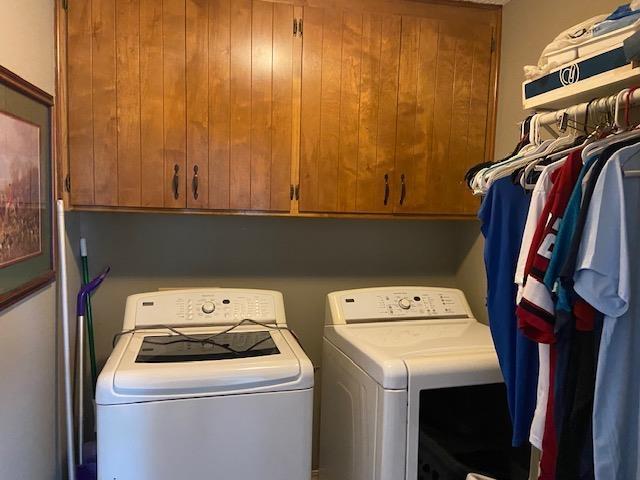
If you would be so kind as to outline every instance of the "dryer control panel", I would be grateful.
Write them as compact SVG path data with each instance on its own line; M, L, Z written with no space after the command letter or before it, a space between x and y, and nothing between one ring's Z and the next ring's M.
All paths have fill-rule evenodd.
M424 287L383 287L336 292L329 294L329 305L332 311L332 319L327 318L327 322L334 324L411 319L441 319L468 318L472 316L463 293L455 289Z
M153 325L191 325L208 324L233 325L244 319L250 319L264 323L285 323L281 292L259 290L211 288L207 289L172 290L134 295L128 298L125 314L125 328L132 323L129 328Z

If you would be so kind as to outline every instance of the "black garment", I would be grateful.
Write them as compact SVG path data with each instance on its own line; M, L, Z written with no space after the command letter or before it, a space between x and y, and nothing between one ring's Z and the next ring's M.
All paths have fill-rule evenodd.
M524 122L523 135L521 139L512 152L512 153L500 160L496 161L489 161L474 165L465 173L464 180L468 187L471 188L471 181L480 170L505 161L513 157L525 146L529 144L529 137L530 125L533 115L528 116Z
M565 408L556 409L556 414L563 415L558 433L558 453L556 469L556 479L571 479L594 480L592 425L592 416L594 400L597 358L596 349L596 336L594 331L580 331L573 329L570 337L563 349L568 356L566 373L563 403Z
M562 397L556 399L554 414L558 435L558 452L556 468L556 478L564 480L594 480L592 420L597 362L597 354L600 338L599 332L578 330L574 313L558 311L555 315L571 317L556 323L564 325L558 333L556 377L555 382L565 386L561 389L555 389L562 391ZM576 300L576 296L573 290L573 277L576 269L577 259L591 199L599 176L604 166L612 155L620 149L638 142L637 138L610 145L603 150L591 168L591 175L583 193L582 204L567 259L561 270L560 280ZM601 324L601 314L597 315L596 324Z

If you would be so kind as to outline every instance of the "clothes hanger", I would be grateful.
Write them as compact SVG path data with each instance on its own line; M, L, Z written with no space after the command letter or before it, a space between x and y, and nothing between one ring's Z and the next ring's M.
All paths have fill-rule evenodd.
M529 150L507 161L486 170L478 179L478 190L482 193L486 193L491 186L496 180L509 176L516 170L527 164L530 160L546 150L546 148L555 140L545 140L541 145L532 146L532 150Z
M567 150L567 154L575 148L576 135L570 134L557 138L547 145L545 149L528 158L528 163L524 167L524 172L520 179L520 184L525 190L532 190L536 183L531 184L527 180L530 174L536 167L539 163L546 160L550 154L555 153L559 149L561 149L563 154L567 147L572 147ZM560 121L563 116L567 114L566 110L557 116L557 121ZM575 114L575 122L577 125L577 111Z
M604 130L607 131L614 127L616 133L614 133L593 143L585 148L582 153L583 161L594 155L601 153L604 149L613 144L634 138L640 135L640 130L632 127L629 116L631 95L637 87L630 89L626 89L618 93L618 95L609 99L605 99L605 103L610 104L612 98L615 103L609 106L609 111L613 111L613 126L605 125ZM625 106L625 110L623 115L621 105L624 101Z

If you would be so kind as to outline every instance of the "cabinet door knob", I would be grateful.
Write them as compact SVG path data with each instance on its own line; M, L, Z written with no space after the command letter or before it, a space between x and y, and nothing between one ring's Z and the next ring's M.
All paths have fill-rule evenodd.
M388 203L389 194L390 192L388 178L389 180L389 176L390 175L386 174L384 176L385 187L384 192L384 205L386 206Z
M178 173L180 168L178 164L174 164L174 173L172 182L174 197L177 200L179 197L179 175Z
M192 182L192 186L193 196L195 200L197 200L199 195L198 192L199 183L198 172L199 168L198 165L194 165L193 169L194 173Z
M403 173L401 176L401 188L400 205L403 205L406 195L406 191L405 176Z

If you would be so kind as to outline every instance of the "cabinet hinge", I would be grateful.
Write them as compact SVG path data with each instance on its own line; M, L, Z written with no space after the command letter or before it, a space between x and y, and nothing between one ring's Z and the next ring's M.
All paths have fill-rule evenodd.
M298 201L300 197L300 186L298 183L295 187L295 200Z
M64 188L67 193L71 192L71 183L70 174L67 174L64 180Z
M298 33L298 21L295 17L293 20L293 36L296 37Z
M68 0L61 0L62 4L62 8L65 10L68 10Z
M290 186L290 200L293 200L294 198L294 186L292 183Z

